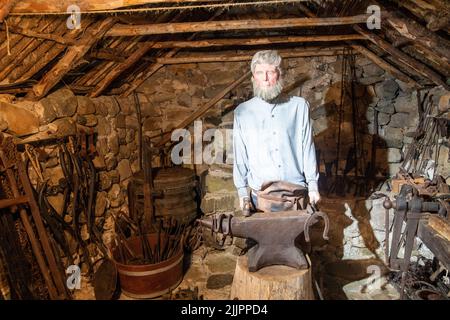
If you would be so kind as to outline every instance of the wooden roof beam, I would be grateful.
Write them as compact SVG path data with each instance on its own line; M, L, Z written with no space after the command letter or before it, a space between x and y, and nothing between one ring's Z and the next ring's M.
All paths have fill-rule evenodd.
M100 95L121 73L133 65L151 49L155 42L146 42L141 44L140 44L138 49L133 52L124 62L120 63L110 72L96 85L94 90L88 95L91 97L96 97Z
M410 87L415 88L419 87L418 83L407 75L396 68L365 47L355 43L351 45L353 49L366 57L381 68L391 74L398 79L408 84Z
M120 94L121 97L126 97L135 90L147 79L165 65L157 63L153 64L150 64L145 70L141 72L136 76L131 84L127 84L127 88L122 92ZM177 54L180 49L178 48L174 48L168 52L164 53L163 57L170 58ZM214 13L207 21L212 21L223 13L223 8ZM188 37L188 41L194 39L197 34L195 33Z
M49 40L65 45L69 45L76 44L74 43L76 42L71 39L67 39L61 36L55 35L54 34L42 33L27 29L22 28L18 26L9 26L8 30L12 33L18 34L31 38L35 38L45 40ZM1 30L5 29L4 27L0 27Z
M427 23L426 28L432 31L444 30L448 32L450 24L450 5L447 0L442 1L438 1L433 4L429 2L413 0L390 0L403 7L409 11L418 18L423 19Z
M250 61L254 55L250 54L237 55L235 54L217 54L219 55L195 56L184 57L168 58L156 58L154 61L157 63L165 65L174 64L199 63L218 62L229 62ZM337 55L342 54L343 50L342 45L337 47L317 48L310 48L303 50L292 50L284 51L280 50L278 51L281 57L285 59L288 58L304 57L319 56L333 56Z
M379 47L384 51L390 54L396 61L400 61L400 63L414 70L426 78L433 81L436 85L442 85L447 88L446 84L437 73L401 51L397 49L387 42L375 34L367 31L357 25L354 25L353 28L355 31L364 36ZM314 17L315 15L309 8L302 4L298 4L299 8L309 17ZM353 45L354 44L348 41L349 45ZM384 69L389 72L389 69Z
M21 0L13 9L11 13L17 14L30 13L66 13L67 9L70 5L76 5L83 11L96 11L111 10L133 6L150 4L177 3L204 2L206 1L202 0L147 0L116 0L112 1L98 0L61 0L57 1L39 0Z
M350 34L348 35L324 35L302 36L290 36L270 37L252 38L230 39L216 39L192 41L168 41L158 42L152 47L156 49L173 48L191 48L210 47L233 46L247 46L273 44L293 43L314 42L320 42L352 40L358 40L365 39L364 36L357 34Z
M115 19L108 17L95 26L92 30L88 31L82 39L75 45L69 48L65 55L60 59L52 69L48 71L38 83L34 85L31 91L27 95L28 98L34 98L38 99L44 97L63 77L88 51L97 40L102 37L105 32L115 23Z
M436 52L448 63L450 63L450 42L411 19L407 19L396 12L387 10L387 9L382 10L383 21L387 21L396 31L406 38L416 42L422 46Z
M425 65L416 60L400 50L394 47L389 43L377 35L371 32L366 31L360 27L355 25L354 29L380 48L384 51L392 56L396 61L400 61L402 64L407 66L426 78L430 80L437 85L441 85L448 90L448 86L441 76L435 72Z
M131 25L117 24L106 33L105 36L129 36L144 35L167 34L217 31L240 30L249 30L286 28L303 27L329 26L342 25L351 25L361 23L366 23L369 16L368 14L354 16L331 18L300 18L278 19L242 20L216 21L191 22L181 23L164 23L141 25Z

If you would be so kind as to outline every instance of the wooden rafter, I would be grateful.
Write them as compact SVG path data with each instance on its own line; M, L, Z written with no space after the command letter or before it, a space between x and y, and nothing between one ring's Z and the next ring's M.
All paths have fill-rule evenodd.
M11 12L16 14L21 13L65 13L70 5L76 5L83 11L90 11L111 10L126 7L149 4L156 4L172 2L172 3L205 2L201 0L188 0L190 1L182 0L115 0L111 1L99 0L61 0L57 1L39 0L21 0L14 8Z
M4 20L17 3L19 1L17 0L0 0L0 23L4 21Z
M86 75L85 80L82 84L89 86L95 86L103 78L108 76L120 63L110 62L106 62L100 65L98 70L97 68L96 71L92 70L90 77L88 72ZM121 40L118 44L116 48L123 51L128 57L132 53L139 44L140 37L135 37L131 38L125 38Z
M135 44L136 48L133 53L128 56L125 60L120 63L114 65L104 77L98 82L93 90L88 96L94 97L98 96L117 78L126 70L127 70L136 63L154 46L155 42L159 40L159 36L153 40L155 41L149 41L139 42L144 37L136 37ZM155 22L157 23L167 21L167 19L171 19L171 21L175 21L184 15L180 13L172 17L171 14L163 14L159 16Z
M124 61L117 66L106 76L98 83L93 91L88 95L91 97L96 97L100 95L122 72L126 70L133 65L151 49L155 42L146 42L139 45L139 48Z
M84 37L75 45L71 47L66 53L49 72L47 72L41 80L33 86L32 91L26 96L29 98L34 98L39 99L46 95L62 78L86 53L91 47L115 22L114 18L108 17L95 26L92 30L88 31Z
M1 60L0 67L0 81L5 83L12 82L4 79L13 71L15 67L19 66L22 62L25 59L39 46L40 42L34 41L33 39L27 38L17 35L20 39L18 41L11 44L11 55L6 56ZM53 31L57 25L57 19L42 19L37 25L38 30L45 31Z
M397 49L387 42L375 34L367 31L357 25L354 25L353 28L355 31L364 36L379 47L384 51L390 54L396 61L400 61L400 64L412 69L431 80L438 85L442 85L447 88L446 84L438 74L426 66L420 63L416 60L408 56L408 55ZM309 17L314 17L316 16L309 8L302 4L298 4L299 8ZM389 68L385 71L392 72L392 68ZM386 61L383 65L389 65ZM347 42L348 44L353 45L351 42ZM400 74L397 71L396 74Z
M174 64L197 63L220 62L231 62L248 61L252 59L253 55L251 54L234 55L226 54L216 54L218 55L196 56L183 57L169 58L156 58L155 61L156 63L165 65ZM280 56L283 58L308 57L315 56L333 56L337 55L342 54L343 47L339 46L338 47L324 48L311 48L300 50L291 50L287 51L279 50Z
M103 48L93 51L91 51L88 55L88 57L96 59L114 61L119 62L123 62L125 61L127 57L121 51L110 48Z
M78 86L89 86L87 83L94 78L98 77L98 75L102 74L108 68L113 64L109 61L105 61L95 66L87 72L82 76L76 79L72 84ZM107 49L117 50L123 52L125 47L124 43L123 38L112 38L107 40L105 44L104 44Z
M67 47L61 44L48 41L45 41L39 45L32 53L28 54L27 58L11 72L10 79L18 82L30 79L34 75L46 66L51 61L61 54ZM56 29L52 32L56 35L63 36L68 39L74 39L84 31L76 29L68 30L65 21L62 21ZM85 28L87 28L94 22L89 17L89 20L85 19L84 24Z
M399 13L393 11L385 10L383 12L383 18L398 32L404 37L418 43L418 44L439 54L446 63L450 63L450 42L431 31L413 20L402 17Z
M425 65L416 60L400 50L394 47L388 42L377 35L371 32L367 31L360 27L355 25L354 28L357 32L365 36L370 41L375 44L402 64L407 66L431 81L437 85L441 85L447 89L447 84L443 81L441 76L435 72Z
M419 84L414 80L390 64L368 49L363 46L359 45L355 43L351 47L356 51L363 55L379 66L381 68L391 74L398 79L406 83L410 86L414 88L415 87L419 87Z
M54 41L61 44L66 45L71 45L75 43L74 41L57 35L37 32L29 29L25 29L18 26L10 26L9 28L9 32L17 34L20 34L27 37ZM5 29L3 26L1 29Z
M450 4L447 0L439 1L432 1L435 3L431 3L427 1L409 0L391 0L394 2L408 10L412 13L417 17L426 21L427 23L427 29L432 31L445 30L448 32L450 24Z
M147 79L165 65L157 63L154 64L151 64L143 71L138 74L135 78L131 84L127 84L127 88L122 92L120 93L121 97L126 97L131 93L137 88ZM174 48L168 52L164 53L163 57L170 58L177 54L180 49ZM223 11L223 8L214 13L207 21L212 21L221 15ZM196 37L197 33L193 33L195 34L190 35L187 40L192 40Z
M348 40L357 40L364 39L364 37L358 34L351 34L347 35L323 35L301 36L289 36L269 37L253 38L231 39L216 39L192 41L171 41L157 42L152 48L192 48L209 47L232 46L245 46L260 45L273 44L292 43L315 42L341 41Z
M225 96L229 92L235 88L240 84L249 78L251 73L252 72L248 71L225 88L204 105L197 109L184 120L175 127L178 128L184 128L188 126L197 119L203 115L213 106ZM169 142L171 138L171 132L170 132L163 135L161 139L157 142L155 146L158 147L162 146Z
M333 18L301 18L279 19L242 20L216 21L191 22L181 23L165 23L141 25L128 25L120 24L116 25L107 32L105 36L128 36L143 35L170 34L192 32L218 31L237 30L250 30L283 28L306 27L325 26L346 25L364 23L368 20L368 14L354 16Z

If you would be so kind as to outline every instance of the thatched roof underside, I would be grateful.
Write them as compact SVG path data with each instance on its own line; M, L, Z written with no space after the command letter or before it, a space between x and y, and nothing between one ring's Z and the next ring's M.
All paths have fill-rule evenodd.
M76 93L92 96L115 94L126 96L166 64L212 61L228 61L252 54L257 49L276 48L283 52L301 52L305 55L333 54L348 48L366 56L401 80L417 87L441 85L446 86L450 77L449 4L446 0L394 0L377 2L382 8L381 29L369 30L366 25L368 6L374 1L257 1L253 0L219 1L146 1L140 0L119 1L123 6L118 8L114 1L59 1L57 5L47 1L31 0L2 0L0 13L0 68L0 93L11 93L38 99L63 86L67 86ZM81 28L68 29L66 7L75 2L81 9Z

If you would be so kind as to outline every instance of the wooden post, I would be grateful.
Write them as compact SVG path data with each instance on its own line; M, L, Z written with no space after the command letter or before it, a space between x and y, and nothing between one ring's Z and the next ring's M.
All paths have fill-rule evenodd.
M248 267L247 255L238 257L231 290L230 299L247 300L314 300L314 296L312 284L312 275L311 268L300 270L291 267L280 265L265 267L253 273L249 272Z

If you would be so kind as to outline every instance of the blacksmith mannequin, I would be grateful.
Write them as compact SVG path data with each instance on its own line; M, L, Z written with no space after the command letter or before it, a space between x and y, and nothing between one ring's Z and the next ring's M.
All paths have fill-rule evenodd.
M281 64L281 58L275 49L256 52L251 62L252 79L254 94L253 98L239 105L234 112L233 143L234 158L233 173L234 183L238 191L241 208L243 208L244 199L251 197L252 202L258 208L257 192L266 181L279 181L288 182L308 188L309 203L316 203L321 199L318 190L318 173L315 150L309 113L309 103L303 98L294 96L285 98L280 95L283 87Z

